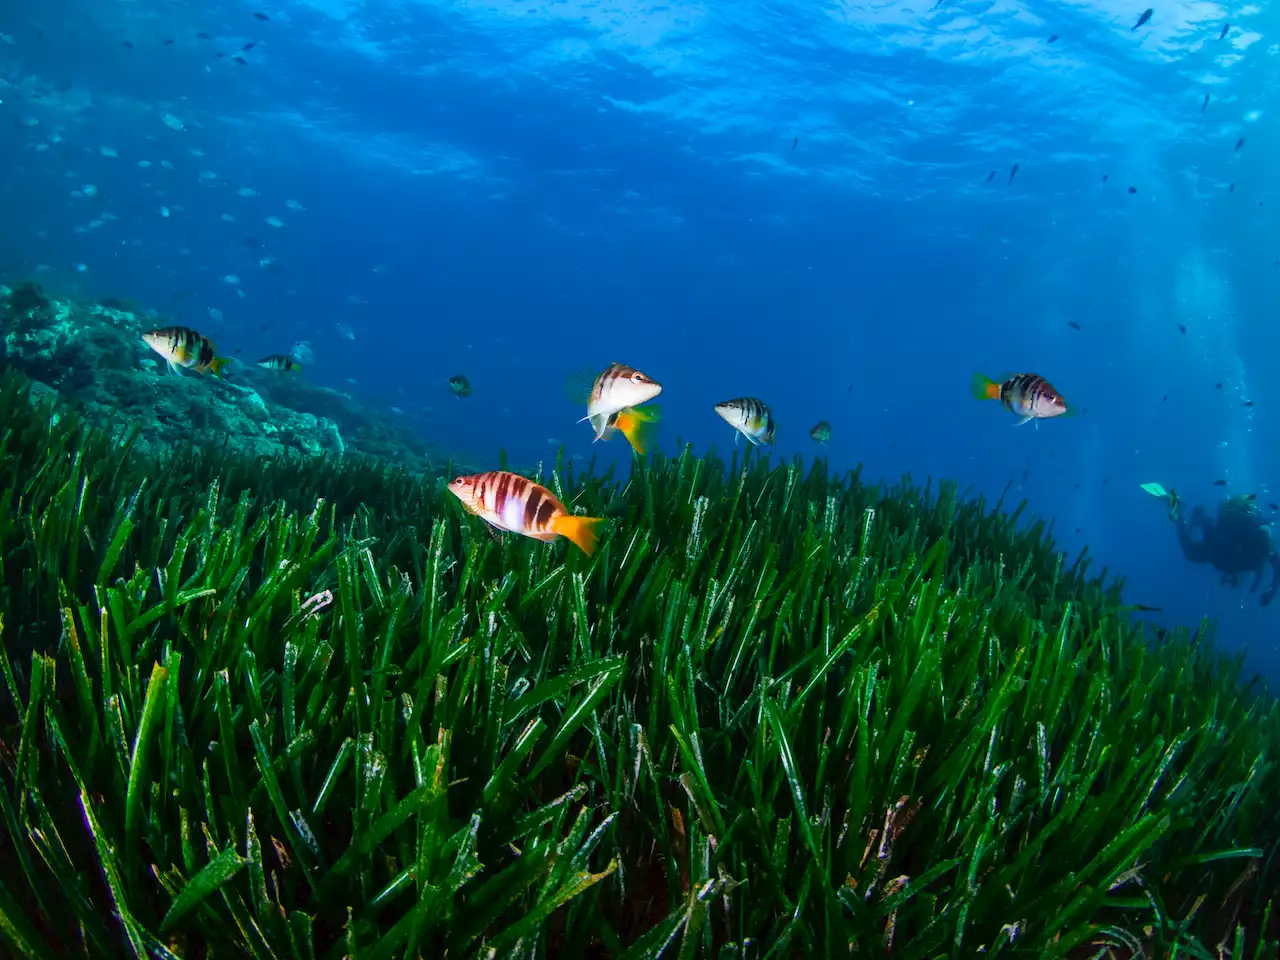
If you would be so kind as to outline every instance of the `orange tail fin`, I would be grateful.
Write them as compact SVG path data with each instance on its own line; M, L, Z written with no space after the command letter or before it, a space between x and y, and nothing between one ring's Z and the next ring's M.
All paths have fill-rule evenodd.
M595 529L596 525L603 522L603 518L599 518L571 515L564 515L555 519L551 525L554 532L569 539L585 553L589 556L594 552L598 544L598 535Z
M230 362L230 358L215 358L211 363L209 369L216 377L220 378L224 377L222 371Z
M970 388L972 397L979 400L992 399L1000 399L1000 385L981 373L974 373L971 379Z
M651 443L656 430L655 425L660 418L659 409L655 406L627 408L617 414L614 425L626 438L636 452L643 455Z

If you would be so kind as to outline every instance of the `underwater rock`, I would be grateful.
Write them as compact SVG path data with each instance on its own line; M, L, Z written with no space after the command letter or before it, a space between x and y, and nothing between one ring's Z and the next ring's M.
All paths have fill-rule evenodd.
M237 366L226 380L189 373L175 377L141 339L142 332L172 322L149 316L118 297L99 303L84 303L51 297L30 280L13 288L0 287L0 367L13 370L75 402L92 423L128 421L139 427L138 450L155 456L179 445L228 444L245 454L266 457L290 450L314 456L354 454L372 456L420 472L446 457L381 409L366 407L347 394L296 377L268 379L254 375L240 379L245 368Z

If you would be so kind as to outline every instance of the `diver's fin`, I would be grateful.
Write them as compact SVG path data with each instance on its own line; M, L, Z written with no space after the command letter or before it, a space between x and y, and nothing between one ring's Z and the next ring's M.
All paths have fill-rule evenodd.
M1161 484L1154 482L1140 484L1141 489L1150 495L1157 498L1165 498L1169 494Z

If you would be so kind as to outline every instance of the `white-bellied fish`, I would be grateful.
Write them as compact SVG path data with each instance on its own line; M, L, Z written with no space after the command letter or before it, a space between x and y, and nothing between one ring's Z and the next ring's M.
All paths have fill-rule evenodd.
M489 471L480 474L456 477L448 488L461 502L467 511L481 518L496 529L515 533L545 542L564 536L589 555L593 553L599 540L594 528L604 519L573 515L550 490L520 475L506 471Z
M735 446L738 441L738 434L744 435L753 445L774 444L775 423L769 407L762 401L753 397L742 397L716 404L714 408L717 414L735 430Z
M178 326L173 326L147 332L142 335L143 342L165 359L170 370L175 373L180 373L181 369L192 369L199 373L211 372L221 378L223 369L231 359L217 357L214 346L208 338L189 328Z
M465 375L459 374L451 377L448 382L451 392L456 396L460 398L465 398L471 395L472 389L468 379Z
M810 431L810 438L821 444L827 445L831 435L831 427L829 422L824 420L817 423Z
M616 432L622 432L637 453L644 453L648 443L651 425L657 422L659 414L656 408L638 409L642 405L662 393L662 385L635 368L615 362L595 376L584 398L579 385L585 381L585 377L571 378L571 389L576 385L575 399L586 402L587 416L577 422L589 421L595 433L595 440L607 440Z
M1046 379L1034 373L1017 373L998 383L978 372L972 375L970 387L972 396L980 400L998 400L1009 410L1020 418L1017 425L1022 425L1029 421L1059 417L1071 413L1064 398Z
M270 355L258 361L257 365L265 369L286 372L297 372L301 370L302 364L289 355Z

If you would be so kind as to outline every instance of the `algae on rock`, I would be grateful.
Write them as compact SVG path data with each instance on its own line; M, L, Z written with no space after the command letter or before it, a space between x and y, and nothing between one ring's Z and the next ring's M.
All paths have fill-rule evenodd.
M445 458L386 412L372 409L337 391L296 378L279 378L274 386L233 375L222 381L207 375L169 376L165 363L140 340L141 333L166 322L129 309L120 300L85 304L47 297L36 283L28 282L11 289L0 286L0 366L17 371L73 400L93 422L104 424L124 418L141 427L137 445L142 452L158 455L179 445L228 444L250 456L267 457L291 450L313 456L353 453L373 456L420 471Z

